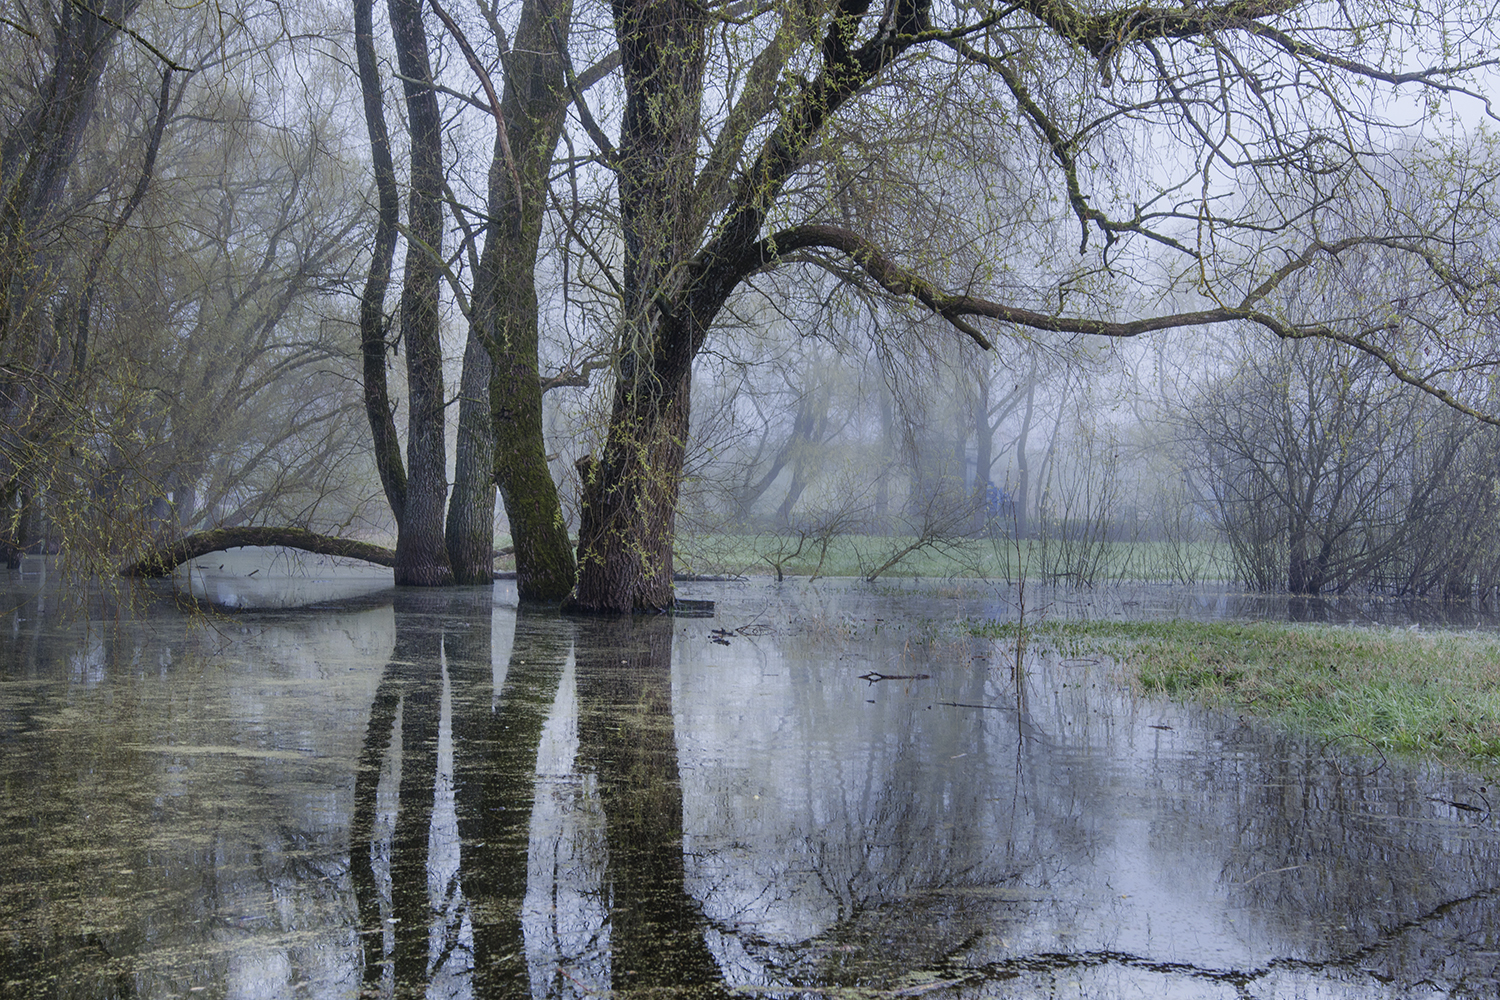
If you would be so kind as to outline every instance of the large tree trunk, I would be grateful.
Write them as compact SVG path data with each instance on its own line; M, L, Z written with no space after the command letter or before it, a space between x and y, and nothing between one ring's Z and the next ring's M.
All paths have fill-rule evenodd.
M496 441L493 474L505 506L515 547L518 597L525 602L558 602L569 595L577 572L558 494L548 466L542 420L542 390L539 374L538 328L539 316L535 272L549 173L569 99L560 47L566 44L572 4L562 0L549 4L533 0L523 8L513 49L507 60L508 80L501 107L506 128L497 135L490 174L490 215L471 320L493 363L489 389L489 410Z
M579 543L579 579L572 608L589 613L618 613L664 609L672 605L672 546L689 411L691 363L709 316L700 324L686 303L700 224L693 194L705 49L705 22L701 6L690 0L616 0L613 10L624 72L626 99L618 161L621 225L624 242L624 315L611 420L602 459L585 463L583 512Z
M584 485L584 506L579 541L579 579L570 609L590 613L623 613L666 610L674 604L672 543L675 531L675 512L684 460L684 443L688 427L690 378L687 370L676 378L674 393L654 382L633 392L619 387L602 461L587 459L579 463Z
M442 266L442 122L435 90L428 83L432 78L421 0L389 0L388 5L408 114L411 167L406 256L400 312L401 334L407 357L408 386L407 495L398 526L396 584L431 586L452 583L453 576L444 539L447 494L444 397L440 332L439 294Z
M844 38L869 8L853 2L825 38L823 71L801 91L733 192L728 206L700 202L694 172L700 153L700 118L708 18L697 0L614 0L613 10L626 94L616 165L624 252L623 318L611 422L602 460L587 461L575 609L590 612L623 612L661 609L671 605L672 536L687 426L691 364L713 322L736 285L788 247L761 241L761 230L781 190L842 104L861 90L925 24L928 0L898 0L892 32L883 31L851 51Z

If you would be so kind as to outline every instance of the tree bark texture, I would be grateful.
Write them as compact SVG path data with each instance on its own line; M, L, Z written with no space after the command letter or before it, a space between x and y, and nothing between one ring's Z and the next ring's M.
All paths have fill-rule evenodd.
M398 528L395 574L397 585L435 586L453 582L444 535L447 494L443 380L439 301L443 213L442 120L435 90L426 82L432 79L421 0L389 0L388 5L408 116L411 166L406 256L400 312L401 335L406 353L408 374L407 493Z
M383 91L375 54L373 35L373 0L355 0L354 11L356 56L377 192L377 226L359 316L363 370L364 403L373 438L375 463L390 507L398 526L404 517L407 477L389 396L386 369L388 347L384 303L389 286L399 228L399 198L389 135L384 115Z
M588 613L621 613L667 609L672 603L672 542L688 421L691 363L701 337L700 325L686 305L693 272L691 258L701 231L693 190L705 56L705 20L700 6L687 0L617 0L613 9L624 72L626 100L618 159L625 300L614 401L603 456L587 463L579 547L579 579L571 608Z
M555 603L567 597L575 582L576 566L557 490L548 465L543 428L538 342L539 314L535 272L550 169L569 101L562 50L568 36L572 3L532 0L523 7L514 45L506 61L507 81L501 108L505 128L497 133L490 174L490 212L471 321L493 364L489 387L489 412L495 436L493 476L503 500L515 545L518 595L521 601Z
M492 364L486 349L472 332L468 337L460 380L459 415L453 490L449 500L445 530L446 547L455 585L488 584L493 580L494 517L496 492L494 479L495 439L488 398Z

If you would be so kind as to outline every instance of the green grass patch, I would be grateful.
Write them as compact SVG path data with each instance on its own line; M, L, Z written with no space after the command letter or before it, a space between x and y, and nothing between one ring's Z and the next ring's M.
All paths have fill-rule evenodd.
M1244 710L1280 725L1326 738L1357 737L1386 752L1472 765L1500 761L1500 635L1472 632L1448 632L1271 623L1204 623L1177 620L1151 623L1091 622L1044 622L1026 629L1032 637L1052 642L1072 655L1095 653L1115 658L1129 669L1132 682L1145 692ZM972 627L975 634L1013 638L1014 624L985 622Z
M916 541L915 536L837 535L825 547L819 539L800 539L792 534L680 534L674 556L679 571L692 573L774 576L778 563L785 577L864 577ZM958 539L912 551L882 575L892 578L970 578L1007 581L1021 579L1063 583L1077 553L1055 539L1024 539L1019 550L1007 539ZM1163 542L1104 542L1099 551L1093 583L1121 580L1162 580L1182 582L1223 582L1232 576L1228 547L1214 541L1179 545Z

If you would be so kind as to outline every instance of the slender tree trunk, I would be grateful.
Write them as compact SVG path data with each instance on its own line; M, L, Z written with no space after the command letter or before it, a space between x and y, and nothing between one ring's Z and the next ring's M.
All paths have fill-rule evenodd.
M383 90L376 61L373 37L373 0L355 0L354 11L356 55L377 193L377 226L367 276L360 303L360 325L364 403L373 438L375 462L387 500L398 528L404 516L407 478L389 396L386 369L388 348L384 304L389 285L399 227L399 197L383 102Z
M1013 502L1015 523L1014 528L1016 538L1022 538L1027 536L1029 528L1028 518L1030 497L1030 471L1028 448L1028 441L1034 412L1035 382L1034 378L1027 387L1025 408L1021 428L1015 443L1015 450L1018 478Z
M994 429L990 422L990 382L987 373L980 381L977 387L977 396L973 403L973 425L976 438L975 465L973 488L976 532L984 531L988 520L996 513L989 508L990 501L991 473L994 461L993 453Z
M487 350L472 330L467 342L460 383L459 413L454 484L449 501L445 531L446 548L456 585L489 584L493 581L495 490L495 436L488 397L492 366Z
M407 495L398 527L396 584L431 586L453 582L444 536L447 494L444 398L440 331L439 294L442 266L442 122L435 89L423 82L432 80L421 0L389 0L388 5L408 114L411 167L406 256L400 312L401 334L407 357L408 386Z

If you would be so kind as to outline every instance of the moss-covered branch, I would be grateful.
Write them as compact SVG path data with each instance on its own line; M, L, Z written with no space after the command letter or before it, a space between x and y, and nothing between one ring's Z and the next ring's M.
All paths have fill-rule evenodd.
M148 579L166 576L182 563L214 551L247 546L279 546L325 555L352 558L392 568L395 563L395 551L378 545L320 534L299 528L242 526L198 532L157 548L134 561L120 566L122 576Z

